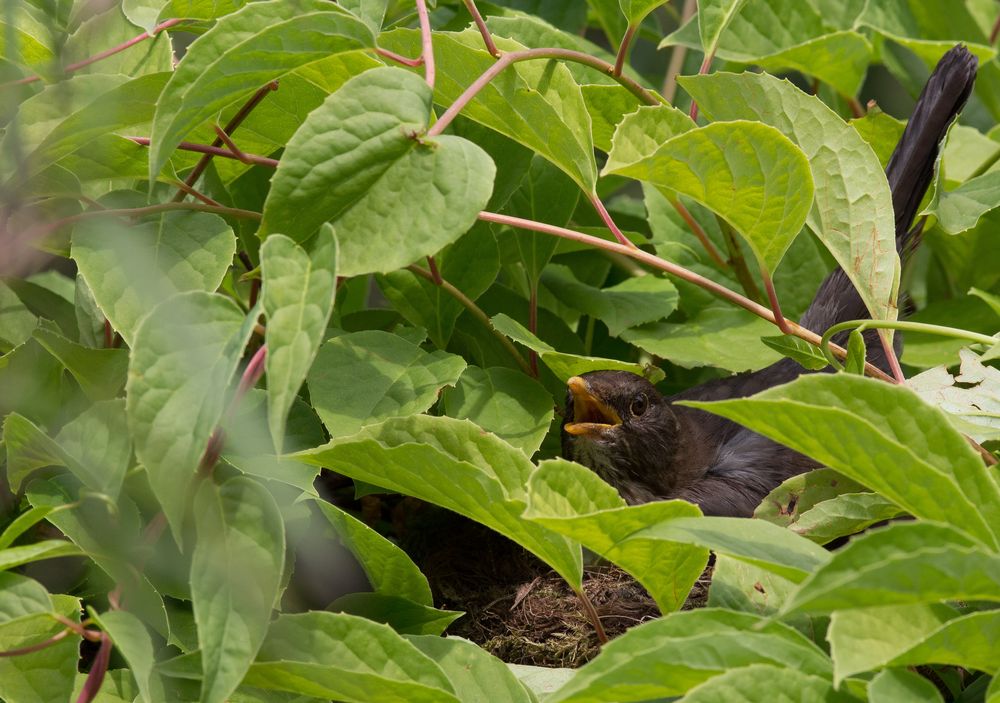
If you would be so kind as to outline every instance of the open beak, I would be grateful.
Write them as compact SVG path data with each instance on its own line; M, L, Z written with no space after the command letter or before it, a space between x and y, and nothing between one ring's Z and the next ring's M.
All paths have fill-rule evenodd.
M606 431L623 422L617 412L592 393L586 380L579 376L575 376L566 381L573 398L573 420L564 426L565 430L572 435L581 436L600 436Z

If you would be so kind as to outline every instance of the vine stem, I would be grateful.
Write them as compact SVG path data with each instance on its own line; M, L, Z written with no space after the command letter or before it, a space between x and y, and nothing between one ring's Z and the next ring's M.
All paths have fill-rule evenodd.
M711 66L715 53L714 49L706 55L699 69L699 75L707 74ZM689 115L693 122L697 120L699 108L696 101L692 98Z
M238 155L217 145L209 145L181 142L177 148L183 150L190 151L207 155L209 159L203 159L199 164L204 160L206 168L212 156L218 156L272 168L278 168L278 160L257 155L244 153L242 158ZM149 146L151 141L149 137L127 136L124 138L142 146ZM204 167L198 173L199 178ZM219 145L223 143L218 140ZM187 180L191 180L190 175Z
M57 643L66 637L74 630L66 628L50 637L38 643L15 649L0 651L0 658L13 657L29 654L45 649Z
M687 281L776 325L775 315L770 309L713 281L685 268L637 248L626 246L572 230L531 220L485 211L479 212L479 220L539 232L572 240L597 248L623 255ZM821 336L786 319L789 333L815 346L820 346ZM866 361L865 370L868 375L881 380L892 382L893 378ZM830 343L829 347L839 358L846 358L846 350Z
M96 698L101 688L108 669L113 642L107 632L101 632L100 644L97 654L85 681L76 703L89 703Z
M613 65L580 51L558 48L536 48L502 54L500 58L471 84L466 89L428 130L426 134L429 138L441 134L461 111L489 82L510 65L520 61L539 59L559 59L578 63L592 67L612 77L641 101L648 105L661 105L660 99L633 80L623 75L615 76Z
M421 34L421 43L422 47L421 56L423 60L425 72L425 80L432 91L434 90L436 74L430 23L426 0L416 0L416 4Z
M388 50L377 47L374 50L377 55L403 65L410 67L418 67L424 64L424 59L421 57L414 59L409 58Z
M775 322L782 333L788 335L792 334L791 330L788 326L787 321L782 312L779 300L774 286L773 279L769 272L761 266L761 272L768 300L775 318Z
M731 226L722 218L717 216L716 218L724 237L729 255L728 262L741 286L748 297L759 302L763 299L746 262L741 247Z
M609 640L601 622L600 617L593 603L582 588L576 591L576 593L586 615L593 625L598 639L601 645L607 644Z
M229 121L222 130L228 135L231 135L265 97L270 92L278 89L278 81L271 81L260 88L251 97ZM212 148L201 151L204 155L198 162L184 181L186 185L193 187L209 164L213 156L218 154L218 150L224 143L223 139L217 137L212 144ZM173 202L180 202L187 194L180 188L173 198ZM262 158L242 155L246 158L238 158L245 163L259 163L255 159ZM139 143L136 138L131 138ZM196 149L189 149L196 152Z
M977 344L993 345L999 342L1000 338L970 331L933 324L908 321L886 321L866 319L859 319L839 323L828 329L822 336L820 342L820 349L831 365L839 371L844 368L830 350L833 346L830 341L837 333L856 328L860 331L869 329L909 331L961 339Z
M531 367L513 344L510 339L495 329L488 315L460 290L447 281L442 279L440 284L436 283L432 274L427 270L415 265L405 267L411 272L437 285L461 304L491 332L510 354L525 373L531 375Z
M154 37L161 32L182 22L183 18L174 18L166 21L158 25L148 32L144 32L131 39L85 59L68 65L63 69L67 73L72 73L130 48L146 39ZM34 75L4 84L0 88L10 86L30 84L41 80L41 76Z
M720 268L725 269L729 268L729 264L725 261L718 250L711 241L708 236L703 227L698 223L690 212L678 198L671 198L669 201L676 211L688 225L709 256Z
M638 25L630 24L627 28L616 55L616 60L613 69L613 76L620 76L623 70L628 51L635 34L638 29Z
M499 58L501 54L494 41L481 14L475 4L474 0L463 0L465 6L472 17L474 22L479 30L487 50L494 58Z
M618 227L602 202L596 194L588 194L588 197L604 223L615 237L618 242L624 246L632 248L637 248L635 244L630 241Z

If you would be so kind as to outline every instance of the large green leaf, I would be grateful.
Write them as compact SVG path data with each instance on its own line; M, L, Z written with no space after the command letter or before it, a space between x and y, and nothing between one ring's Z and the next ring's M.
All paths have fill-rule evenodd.
M411 636L406 639L441 667L453 685L456 694L462 701L489 701L497 703L530 703L534 700L504 662L491 655L478 645L460 638L427 636Z
M135 39L140 33L140 22L135 22L125 6L137 0L124 0L123 7L116 3L105 10L78 13L84 21L70 35L60 53L60 60L65 66L83 61L114 47ZM99 61L81 67L73 72L94 72L135 76L172 70L173 54L168 32L160 32L151 38L146 38L141 47L130 51L121 51L105 56ZM153 16L151 23L144 27L148 31L152 30L156 23Z
M188 508L188 490L209 440L224 411L228 387L256 318L255 313L246 317L232 300L220 295L201 292L180 293L157 306L141 323L136 333L130 363L126 405L137 456L146 468L151 485L175 534L179 537L184 516Z
M29 339L38 324L38 319L24 304L12 290L0 280L0 352L6 353Z
M815 199L806 222L834 256L860 293L871 314L878 319L895 319L899 269L895 246L895 225L891 195L881 164L860 134L815 96L808 95L790 83L768 75L748 73L720 74L683 78L681 83L691 94L707 117L714 120L755 119L774 126L798 145L808 158L815 187Z
M445 413L452 417L468 419L520 449L529 457L538 450L550 427L553 417L553 398L541 384L521 372L501 367L484 369L469 365L453 388L446 388L442 395Z
M715 305L706 309L684 322L658 322L623 331L621 338L650 353L685 368L713 366L737 372L763 368L777 361L781 356L760 341L761 336L774 331L773 325L740 309Z
M560 459L544 461L532 476L528 491L530 499L525 518L579 541L582 545L620 566L635 577L649 591L663 614L678 609L684 602L691 588L704 569L709 557L706 548L644 536L643 530L651 525L681 517L692 517L701 514L695 505L684 501L663 501L628 507L615 490L586 467Z
M236 243L232 230L222 217L208 213L173 211L146 218L138 224L126 226L115 220L88 219L77 224L73 237L72 256L103 313L130 346L134 345L136 329L143 316L159 303L177 292L198 290L213 291L218 288L232 261Z
M59 539L48 539L32 543L8 548L0 550L0 572L42 560L70 556L79 556L84 553L71 542Z
M934 682L913 670L897 669L888 669L874 677L868 687L867 691L869 703L943 703L944 699Z
M569 307L577 309L605 323L611 335L616 336L628 328L668 317L677 308L678 298L677 290L669 280L651 275L632 277L618 284L602 289L587 285L577 280L570 268L560 265L551 265L543 272L542 283L558 300Z
M248 685L328 699L361 703L457 703L452 684L439 666L389 627L363 618L341 613L313 612L302 614L280 616L272 625L255 662L243 682Z
M309 253L288 238L280 235L269 237L261 247L260 256L263 281L262 301L267 323L266 332L267 356L265 361L268 385L268 418L270 431L277 451L281 452L288 413L314 359L326 328L334 304L336 273L336 241L330 228L324 227Z
M248 96L251 92L299 67L334 54L371 47L375 43L371 31L363 22L336 6L319 0L297 0L293 10L285 0L272 0L268 2L251 3L237 12L223 18L192 44L164 89L154 117L150 158L150 178L156 178L171 152L187 133L231 104Z
M665 141L652 153L630 162L616 162L602 172L633 177L683 194L705 205L726 219L750 244L761 266L768 271L773 271L804 223L813 201L813 178L806 157L800 149L777 129L763 123L737 120L690 130Z
M1000 205L1000 171L992 171L968 180L952 190L944 191L940 187L936 190L932 201L922 214L930 214L937 218L937 224L944 231L950 234L959 234L976 227L982 216Z
M855 703L860 700L844 692L835 691L832 683L824 678L804 673L796 667L779 667L763 664L757 664L728 671L700 685L682 699L687 703L747 703L751 701L766 700L784 703L811 703L818 700L827 703Z
M126 610L114 610L102 614L95 618L99 626L108 633L121 655L129 665L129 669L136 682L143 703L156 703L166 697L158 673L153 670L156 663L152 638L146 628L136 616Z
M116 499L124 479L131 455L131 443L126 423L123 400L111 400L94 404L64 426L55 438L51 438L31 421L16 413L9 414L4 423L4 437L7 454L7 477L13 490L19 491L26 477L34 470L48 466L64 466L92 490Z
M12 703L47 703L70 700L79 659L79 639L67 637L61 641L38 651L15 657L0 657L0 697ZM32 646L40 643L64 630L65 626L53 618L50 613L29 613L0 621L0 651ZM52 611L79 623L80 599L64 595L53 596Z
M316 504L337 534L341 542L355 557L363 569L375 593L403 598L421 605L431 606L433 602L431 591L426 578L419 569L399 547L348 513L325 501L317 500Z
M695 402L684 403L726 417L809 456L881 494L914 515L954 525L994 549L1000 532L1000 489L974 450L951 426L942 411L924 403L909 389L857 376L818 374L806 376L748 398L707 403Z
M128 351L121 349L108 348L100 349L90 348L72 341L51 329L39 325L32 336L48 351L61 362L80 385L87 397L96 402L117 397L125 384L128 364Z
M839 609L881 605L931 603L947 600L1000 600L1000 556L984 549L962 533L949 526L931 522L895 523L855 539L809 577L786 605L784 611L829 612Z
M375 424L388 418L424 412L435 402L442 387L456 384L467 365L461 357L441 351L426 352L416 345L397 335L375 330L340 335L323 344L308 376L311 403L332 437L344 437L353 434L365 426Z
M253 660L265 637L282 578L285 554L284 525L280 511L271 494L258 481L243 477L235 477L218 486L206 480L197 494L194 507L197 536L191 563L191 598L202 658L202 703L222 703L236 689Z
M670 105L649 106L643 105L623 118L615 128L611 141L611 148L605 168L610 170L638 162L658 149L666 142L697 127L694 121L686 114Z
M340 274L351 275L394 270L437 251L467 232L490 197L495 168L485 151L461 137L446 135L427 140L420 136L430 120L432 94L421 77L402 69L389 67L367 71L347 82L310 115L289 142L276 172L265 204L260 236L280 231L297 241L306 241L325 220L334 223L338 236Z
M438 637L456 620L464 616L462 611L437 609L429 605L420 604L403 597L369 592L359 592L343 595L328 604L326 609L335 612L342 612L360 616L372 621L387 624L399 633L406 635L425 635Z
M553 373L561 381L565 381L574 376L591 371L602 370L620 370L627 371L640 375L647 374L652 383L659 382L664 376L663 371L655 367L646 368L639 364L613 359L583 356L560 352L533 334L522 325L507 315L500 313L492 318L493 326L502 334L538 353L538 357Z
M365 429L355 435L335 440L324 446L294 455L305 462L327 467L350 477L431 502L478 521L517 542L545 561L575 588L581 588L582 566L579 546L520 517L529 498L526 489L533 466L524 453L466 420L416 415L392 420Z
M594 191L597 175L591 135L590 119L579 87L566 67L552 59L517 62L491 82L463 109L462 114L526 146L560 167L588 194ZM434 32L433 46L437 68L434 99L437 104L450 105L484 72L496 61L484 48L478 31L466 31L461 33ZM398 30L381 35L379 45L410 57L420 52L420 33L415 30ZM524 50L524 46L514 41L497 37L494 42L502 52Z
M715 609L701 609L681 612L637 626L606 645L595 659L583 666L569 682L545 699L549 703L591 703L643 701L682 695L694 687L730 669L760 663L791 667L809 676L830 677L830 661L817 647L786 625L747 614Z
M747 0L699 0L697 18L699 34L702 48L706 56L714 56L718 48L719 43L723 34L732 20L741 10Z

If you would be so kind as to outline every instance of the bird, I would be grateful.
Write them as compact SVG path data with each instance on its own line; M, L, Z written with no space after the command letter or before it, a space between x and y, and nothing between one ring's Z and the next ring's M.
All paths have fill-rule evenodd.
M587 466L615 488L628 504L678 498L697 504L705 515L749 517L767 494L786 479L820 466L817 462L729 420L675 403L684 400L709 401L745 397L790 381L808 371L787 357L759 371L713 380L665 398L646 378L626 371L602 369L569 378L561 433L563 457ZM920 94L911 117L885 168L894 207L897 252L904 258L917 247L923 224L912 225L932 177L942 140L971 94L978 66L977 58L960 44L943 55ZM869 317L860 296L842 269L837 268L824 279L799 324L820 334L838 322ZM888 372L888 361L881 345L868 343L868 361ZM901 345L899 333L894 344Z

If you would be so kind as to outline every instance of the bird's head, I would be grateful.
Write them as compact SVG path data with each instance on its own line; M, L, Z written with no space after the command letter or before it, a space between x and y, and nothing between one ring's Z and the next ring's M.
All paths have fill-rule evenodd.
M628 502L646 502L673 489L669 467L677 447L678 422L670 405L649 381L641 376L623 371L597 371L569 378L562 437L564 456L589 467L617 488Z

